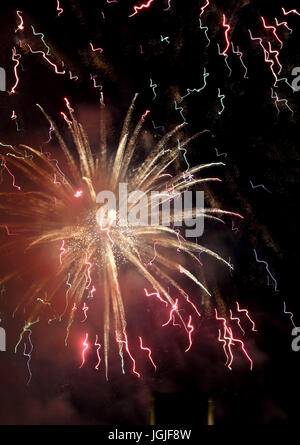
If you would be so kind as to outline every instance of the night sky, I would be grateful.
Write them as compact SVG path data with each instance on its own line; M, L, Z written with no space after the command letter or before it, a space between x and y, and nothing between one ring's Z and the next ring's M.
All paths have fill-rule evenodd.
M205 129L209 130L189 144L186 156L189 164L224 162L225 166L213 172L224 181L208 187L217 206L244 215L244 220L225 218L226 225L208 222L200 242L231 261L235 268L232 273L219 267L212 259L202 257L209 288L223 299L227 312L238 302L249 310L259 332L252 332L249 322L244 339L254 363L253 372L244 356L236 354L232 372L224 366L225 358L212 311L197 323L192 350L185 354L186 338L170 329L161 330L161 315L150 305L128 298L129 318L134 327L141 323L140 313L150 310L148 330L159 368L156 374L147 363L140 362L144 377L140 380L131 374L129 362L126 375L122 375L117 355L111 359L109 383L105 379L104 371L96 373L89 356L85 367L79 370L81 325L77 324L68 348L64 347L65 325L40 323L33 327L32 339L34 346L31 363L32 379L27 386L28 372L22 350L13 353L27 314L18 312L11 317L24 290L19 280L0 287L0 324L7 332L7 352L0 352L0 424L134 424L149 425L151 408L158 424L206 424L208 399L213 399L215 424L261 424L296 423L298 419L300 352L293 352L291 346L293 325L283 306L293 313L296 326L300 324L298 275L299 257L297 227L299 170L298 135L300 93L291 89L293 67L300 66L299 44L300 16L294 13L284 15L281 8L288 12L298 6L295 1L276 2L243 0L211 1L203 11L206 0L156 0L133 16L134 6L144 2L119 0L115 2L60 0L62 11L58 17L56 0L38 2L2 1L0 17L0 66L6 70L6 91L0 91L0 142L16 146L22 144L41 149L49 137L49 125L36 104L40 104L57 124L67 141L72 143L60 113L65 110L64 96L68 98L79 120L88 133L92 149L96 152L99 140L99 117L100 99L105 105L109 146L113 154L127 110L135 94L139 93L134 113L134 122L149 109L141 139L139 156L168 131L186 120L185 135L190 136ZM126 269L124 279L127 296L144 286L136 273ZM50 51L49 58L65 75L56 74L54 68L39 54L31 54L27 44L35 51L47 51L39 36L33 35L32 24L36 33L42 33ZM266 50L270 43L282 66L281 74L274 51L271 56L273 63L264 62L264 52L258 40L251 41L249 29L254 37L260 37ZM8 94L16 83L12 55L13 46L21 56L15 94ZM226 47L223 14L230 26L228 58L218 54L218 43L222 54ZM285 21L292 32L283 25L276 28L281 45L271 29L265 29L261 17L270 25ZM13 261L8 264L5 255L0 260L0 280L7 266L14 268ZM268 261L271 278L264 265L255 260L254 248L260 260ZM58 147L55 136L47 148L57 154ZM16 11L22 11L24 30L17 30L20 21ZM231 43L243 53L242 60L232 52ZM5 243L7 236L5 228L1 227L0 242ZM200 13L210 44L199 25ZM186 169L185 159L181 158L181 170ZM271 67L278 79L287 78L276 83ZM204 68L208 74L204 89ZM92 51L90 43L100 51Z

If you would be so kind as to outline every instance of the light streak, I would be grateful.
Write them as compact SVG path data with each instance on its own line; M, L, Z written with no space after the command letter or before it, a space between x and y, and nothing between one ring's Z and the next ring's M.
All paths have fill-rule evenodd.
M78 76L73 76L71 71L69 71L69 75L71 80L73 80L77 81L78 80Z
M61 252L59 257L60 259L60 265L62 265L62 256L65 254L66 250L64 247L65 245L65 240L62 240L62 243L60 248L60 252Z
M168 7L165 9L162 10L166 11L170 10L171 6L171 0L168 0Z
M144 121L146 117L150 112L150 110L146 110L146 111L142 116L142 121Z
M277 63L279 67L279 70L277 74L279 75L280 74L282 70L282 66L280 62L278 56L279 58L279 52L276 50L272 50L271 44L272 43L268 42L269 48L269 53L271 54L275 54L275 58ZM277 81L278 83L278 80Z
M6 164L6 161L4 157L1 157L1 167L5 167L3 168L9 173L12 178L12 183L13 187L18 189L20 192L21 188L21 187L16 185L15 182L15 177L8 168Z
M152 358L152 352L150 348L146 347L144 347L142 341L142 339L139 335L140 345L140 346L142 350L146 350L148 353L148 355L149 359L155 370L156 371L157 371L157 367Z
M116 331L116 341L125 345L125 348L127 353L131 360L133 365L132 370L132 371L139 379L141 376L136 370L136 363L130 352L129 348L127 335L124 327L123 333L125 340L120 340Z
M237 317L233 317L231 308L229 311L230 313L230 319L232 320L236 320L239 327L243 333L244 336L245 334L245 332L240 323L240 318Z
M132 17L139 13L137 12L140 10L145 9L150 7L154 0L148 0L148 2L139 6L136 5L132 8L134 9L134 13L128 16L131 17Z
M144 54L143 51L142 45L140 43L140 54Z
M215 150L218 157L223 156L227 157L227 153L218 153L218 151L216 147Z
M159 292L157 291L158 292L148 293L148 292L146 288L144 288L145 295L148 297L155 296L158 300L162 302L167 306L168 306L168 302L166 301L161 297Z
M225 95L221 94L219 87L218 90L218 98L219 98L221 103L222 109L218 111L218 114L221 115L225 109L224 103Z
M183 114L183 107L179 107L178 108L177 103L178 102L174 101L175 107L176 112L177 110L179 111L182 118L185 123L186 121L186 120Z
M231 28L229 24L226 24L226 18L224 13L223 15L223 27L226 28L224 36L225 36L226 44L226 46L222 54L225 57L229 48L230 44L228 36L228 34Z
M178 298L177 300L176 298L175 303L172 307L171 311L170 312L168 321L166 323L162 324L162 327L164 327L168 325L172 320L174 312L177 312L178 308Z
M274 91L272 87L271 90L271 96L273 99L277 99L275 100L275 104L278 114L277 112L278 116L280 112L278 105L276 105L282 101L292 114L293 115L294 115L294 111L291 108L288 103L288 100L283 98L281 99L279 99L278 94L275 92ZM284 80L282 79L281 79L279 80Z
M32 331L29 329L27 329L28 335L28 340L30 344L30 350L27 354L26 351L26 342L24 345L24 351L23 355L27 357L28 357L27 364L27 366L29 374L29 378L27 382L27 384L28 386L32 378L32 373L30 368L31 356L33 349L33 345L31 339Z
M250 179L249 183L250 182L252 188L254 189L258 188L262 188L268 192L269 193L273 193L270 191L262 184L253 185L253 183Z
M50 48L46 43L44 39L44 37L45 37L43 33L39 33L35 32L35 30L32 24L31 27L34 35L39 36L41 36L41 40L43 43L45 47L46 45L47 51L46 55L50 55Z
M228 54L225 54L225 57L221 51L220 46L217 42L218 54L219 55L223 57L224 57L224 61L229 71L228 77L230 77L232 73L232 70L228 63L227 58L228 60Z
M283 46L283 43L279 38L276 31L276 27L270 25L266 25L266 24L265 20L263 16L261 16L261 19L263 23L264 28L267 29L272 29L274 37L275 37L280 44L280 48L284 47Z
M63 10L60 6L60 2L61 1L57 0L57 10L58 12L57 17L59 17L63 12Z
M84 319L80 322L84 323L87 319L87 312L89 309L89 308L86 304L86 303L85 301L82 309L82 310L84 314Z
M237 311L240 312L245 312L247 318L248 318L252 325L252 331L254 332L258 332L256 328L255 329L255 324L254 322L249 315L249 314L248 310L244 309L240 309L239 304L240 303L236 302L237 307Z
M24 29L24 22L22 16L21 17L22 11L17 11L17 16L19 17L20 21L20 23L15 31L15 33L19 31L19 30L23 31Z
M68 295L70 290L72 286L70 282L69 283L70 277L70 273L68 273L66 284L68 287L68 288L65 295L65 299L66 303L65 304L65 308L62 314L60 315L59 320L61 321L62 318L65 313L66 313L68 306L69 301L68 300Z
M206 46L207 47L209 46L211 41L210 40L207 34L208 30L208 27L204 26L202 26L202 22L200 17L199 19L200 29L205 31L204 32L206 38L208 42Z
M19 82L19 79L17 70L20 63L19 59L21 58L21 55L16 53L16 47L13 47L12 52L12 61L16 62L14 68L14 74L16 79L15 83L10 92L7 93L10 94L15 94L16 90L15 92L17 86Z
M89 262L88 261L87 252L86 254L85 261L85 265L87 265L88 266L86 276L86 280L87 286L86 284L86 289L89 289L90 286L92 281L90 273L91 273L92 264Z
M217 310L216 308L215 310L216 320L222 320L223 322L223 326L224 330L223 337L226 340L228 340L227 345L228 350L231 357L229 363L228 360L228 356L226 353L227 360L226 364L230 370L232 370L231 365L233 361L233 356L231 348L231 345L234 345L234 343L239 343L244 354L246 356L250 363L250 370L254 369L253 368L253 362L252 360L245 349L245 347L244 342L238 339L233 337L232 328L228 327L226 319L222 317L218 317Z
M195 89L187 89L187 94L181 97L181 101L185 98L190 94L194 92L199 93L205 88L207 84L206 79L209 75L210 74L206 72L206 68L204 68L203 77L203 79L204 83L202 87L198 89L194 88Z
M83 191L82 190L78 190L74 195L75 198L79 198L83 196Z
M255 258L258 263L262 263L264 264L269 275L272 279L275 285L274 290L277 291L278 291L277 286L277 282L276 280L271 273L269 269L269 266L267 262L263 260L258 259L257 253L255 249L253 249L255 256Z
M178 140L177 138L178 147L177 147L179 151L183 151L183 156L185 161L187 165L187 168L185 172L186 172L190 169L190 165L187 160L186 155L187 151L185 147L182 148L180 144L179 138Z
M291 324L292 323L294 328L296 328L296 326L293 319L294 317L293 313L291 312L286 311L286 304L287 303L283 302L284 308L284 312L285 314L290 315Z
M206 0L206 2L204 6L202 8L201 6L200 18L202 16L206 8L210 3L209 4L209 0Z
M28 48L29 48L31 53L36 54L42 54L42 56L54 69L56 74L61 74L61 75L65 74L65 70L61 71L58 71L58 69L57 65L50 61L47 57L45 52L43 51L36 51L32 50L32 49L29 44L27 44Z
M184 273L187 276L198 285L210 296L211 296L210 292L208 291L204 285L200 282L198 280L193 274L182 266L180 265L178 265L178 266L180 273ZM232 266L227 263L231 269Z
M164 133L165 131L165 127L163 126L155 126L154 120L153 122L152 120L153 127L155 130L159 130L160 128Z
M101 362L100 351L99 353L101 346L101 345L98 341L98 335L96 334L95 344L94 344L97 348L96 354L97 354L98 361L95 367L96 370L99 370L99 367Z
M103 228L101 224L100 226L100 230L106 233L107 236L110 241L112 246L114 246L114 242L112 238L111 239L110 230L109 228Z
M155 240L154 243L153 247L154 251L154 256L147 265L147 263L144 263L147 268L150 265L151 266L157 257L156 245L158 241Z
M153 84L152 79L150 79L150 88L152 88L153 94L154 96L152 100L156 100L155 99L157 96L155 90L157 88L157 84Z
M100 47L98 48L94 48L92 43L90 41L89 44L93 52L100 51L101 54L103 51L104 50Z
M262 40L262 39L258 37L253 37L250 29L248 31L250 35L251 40L258 40L260 45L263 50L264 54L264 60L265 62L270 64L270 69L275 79L274 86L276 86L278 79L276 74L274 71L274 61L270 59L270 55L263 45Z
M281 22L279 23L277 18L275 18L276 25L277 27L281 26L285 26L285 28L289 30L290 34L291 33L294 31L288 26L287 22Z
M101 84L97 85L96 82L97 75L90 75L90 79L94 81L93 82L94 88L100 88L100 92L101 91L103 87L102 86Z
M89 346L88 339L88 333L86 333L85 339L82 344L83 345L82 356L82 362L79 368L83 368L81 367L85 364L86 358L86 354L85 356L87 349L88 351Z
M5 226L6 230L8 236L17 236L17 234L15 233L10 233L10 232L7 225Z
M160 36L161 38L161 42L162 42L166 41L168 45L169 43L170 45L169 37L168 36L164 37L162 35Z
M192 334L194 330L194 326L191 324L192 320L192 316L190 314L189 319L187 326L188 330L189 330L188 335L189 340L189 344L186 350L184 351L187 352L191 349L192 343Z
M282 6L281 10L282 8L283 13L285 16L291 14L295 14L299 16L300 16L300 13L295 9L293 9L289 11L286 11Z
M248 75L247 77L248 70L246 66L243 61L242 56L243 58L243 53L239 50L239 46L237 46L237 50L235 51L233 43L231 41L232 49L233 53L237 55L240 59L241 63L243 66L245 70L244 78L247 79L249 79Z
M238 231L240 230L236 227L234 227L234 222L232 219L232 231Z

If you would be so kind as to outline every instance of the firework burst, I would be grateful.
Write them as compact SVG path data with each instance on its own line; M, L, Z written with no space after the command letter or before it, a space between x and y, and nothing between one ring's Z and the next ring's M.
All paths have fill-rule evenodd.
M127 183L129 192L138 190L145 194L155 191L172 191L172 196L179 196L188 189L196 188L218 178L198 178L197 174L207 168L224 164L216 163L192 167L183 173L173 166L181 152L195 136L187 138L178 145L173 139L185 124L179 125L163 137L141 162L136 161L137 142L145 117L141 117L135 128L131 129L132 117L136 95L130 107L121 132L119 145L113 155L107 150L104 119L101 120L101 137L99 153L93 153L83 128L74 115L74 111L66 98L67 112L62 114L72 136L76 150L69 148L54 123L40 106L59 142L62 160L53 159L52 154L23 145L18 148L1 143L1 168L3 175L7 175L7 190L1 193L0 207L1 211L0 224L7 234L6 242L1 245L2 254L21 257L21 264L1 278L1 284L17 277L25 277L30 282L18 303L16 310L27 307L28 314L20 340L31 325L51 312L48 322L66 320L67 331L65 340L66 346L77 308L81 308L84 314L82 322L88 317L88 300L101 299L101 311L98 318L99 325L103 327L102 341L96 337L97 356L102 343L102 348L107 377L109 349L112 338L116 342L123 365L123 353L127 353L133 364L133 372L138 376L128 342L126 315L126 303L121 290L121 267L124 263L141 276L148 285L147 289L136 289L142 298L148 297L157 298L166 312L166 318L176 326L175 320L183 326L187 337L187 350L191 348L194 328L191 321L196 317L201 317L202 305L209 304L212 297L206 286L202 265L197 256L200 250L231 267L233 267L216 253L183 237L175 227L183 212L174 212L171 217L171 225L120 226L118 214L113 215L116 225L104 225L97 218L97 194L102 190L112 191L116 194L120 183ZM190 208L190 217L203 217L218 220L225 214L242 216L219 208ZM199 287L198 295L189 296L181 284L183 276ZM87 333L84 342L82 367L89 344ZM161 208L157 208L157 215L161 215Z

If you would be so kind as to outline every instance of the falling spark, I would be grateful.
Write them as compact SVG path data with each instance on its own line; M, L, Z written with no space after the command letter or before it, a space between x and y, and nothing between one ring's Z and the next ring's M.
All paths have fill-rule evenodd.
M189 341L189 345L185 351L186 352L187 352L191 349L192 343L192 334L194 330L194 326L191 324L192 320L192 316L190 314L189 319L187 326L188 330L189 330L188 335Z
M96 370L99 370L99 367L101 362L100 351L101 345L102 344L98 343L98 335L96 334L95 344L93 345L97 346L97 350L96 352L98 360L98 361L95 367Z
M286 304L287 303L283 302L284 308L284 313L288 315L290 315L290 319L292 324L295 329L296 327L296 326L294 322L294 318L293 320L294 316L293 313L286 311Z

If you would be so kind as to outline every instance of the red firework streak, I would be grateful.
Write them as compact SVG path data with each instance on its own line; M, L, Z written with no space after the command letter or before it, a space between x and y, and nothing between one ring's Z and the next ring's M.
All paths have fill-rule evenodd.
M144 350L148 351L149 360L150 360L155 370L156 371L157 371L157 367L152 358L152 352L150 348L144 347L142 341L142 339L139 335L140 345L141 349Z
M85 358L86 351L87 351L89 347L89 343L87 342L88 338L88 333L86 333L85 339L83 343L82 342L83 347L82 354L82 362L80 366L81 369L82 367L85 363L86 357Z
M233 361L233 354L231 348L231 346L235 344L235 343L239 343L244 354L246 356L250 363L250 370L254 369L253 368L253 362L251 358L249 356L245 348L244 342L240 340L233 337L232 328L228 327L226 319L222 317L218 317L217 310L215 308L216 320L221 320L223 323L223 328L224 330L223 335L223 339L220 339L220 330L219 333L219 341L225 341L224 346L223 346L225 354L227 358L226 364L229 369L232 370L231 365ZM229 354L230 354L230 361L226 352L226 346L227 346Z
M121 343L125 345L125 348L127 353L131 360L133 364L132 371L139 379L141 376L136 370L136 363L130 352L129 348L127 335L124 328L123 334L125 339L126 340L122 340L118 339L117 332L116 333L116 339L117 343Z
M9 228L8 230L8 226L5 226L6 230L8 236L17 236L17 234L15 233L10 233Z
M229 24L226 24L226 18L224 13L223 15L223 27L225 27L226 28L225 33L226 47L222 54L224 56L226 56L229 48L230 44L228 36L228 34L231 28Z
M131 17L132 17L137 14L139 10L149 8L153 2L155 0L149 0L148 2L139 6L136 5L132 8L134 9L134 13L128 16Z
M12 175L13 181L13 187L17 188L20 192L21 188L22 187L20 187L15 184L15 176L11 173L6 164L6 162L5 158L2 157L1 160L2 158L1 166L5 168L8 173L9 173L11 177Z

